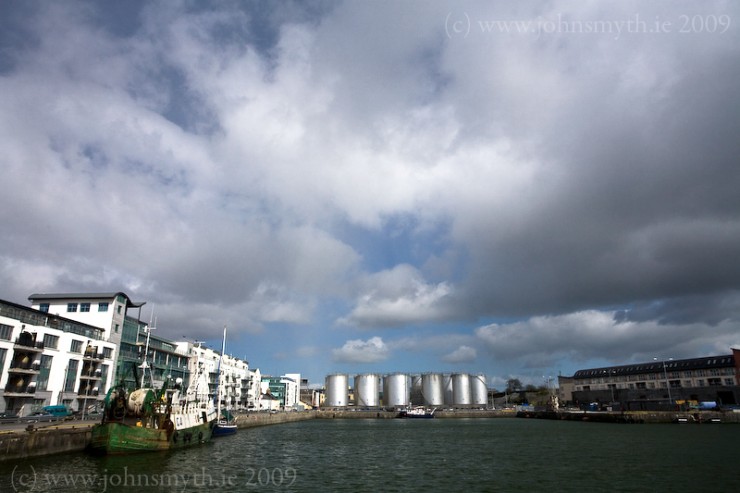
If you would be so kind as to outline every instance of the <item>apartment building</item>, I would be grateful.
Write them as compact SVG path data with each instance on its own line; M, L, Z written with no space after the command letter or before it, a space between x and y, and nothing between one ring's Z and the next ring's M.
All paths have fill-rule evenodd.
M198 371L205 371L209 378L209 395L216 397L216 392L223 408L238 411L256 409L258 404L261 376L259 370L250 371L248 361L228 355L221 356L220 352L210 348L203 347L201 343L177 342L178 350L189 357L189 373L194 374Z
M116 344L107 340L105 330L97 326L80 322L51 312L0 300L0 410L26 415L46 405L63 404L75 410L93 408L100 405L112 381L115 369Z
M720 405L731 406L740 404L740 350L732 348L732 354L684 359L656 359L652 361L628 365L585 369L577 371L572 378L573 400L581 404L593 402L604 403L620 403L621 409L650 409L673 408L678 404L689 402L715 402Z
M141 325L141 310L146 302L135 302L124 292L104 292L102 293L41 293L33 294L28 298L32 305L33 309L90 325L102 330L101 340L113 343L114 347L113 359L119 363L112 369L111 380L116 382L118 372L123 370L118 356L124 330L129 333L138 333Z

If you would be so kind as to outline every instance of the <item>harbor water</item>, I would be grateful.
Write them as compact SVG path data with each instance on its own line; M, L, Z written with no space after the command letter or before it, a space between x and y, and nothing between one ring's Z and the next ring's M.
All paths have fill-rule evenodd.
M320 419L242 430L233 436L217 439L203 446L170 452L96 458L82 452L0 463L0 492L28 491L83 492L159 491L198 492L288 491L303 492L451 492L624 491L740 491L740 425L725 424L681 425L632 425L521 419L455 419L403 420L395 419L328 420Z

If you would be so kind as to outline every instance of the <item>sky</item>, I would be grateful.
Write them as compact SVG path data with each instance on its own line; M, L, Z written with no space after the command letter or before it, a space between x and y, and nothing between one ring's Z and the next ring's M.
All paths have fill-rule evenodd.
M146 304L141 318L156 317L158 335L176 340L202 340L219 350L223 325L228 327L227 351L267 374L299 373L318 385L331 373L462 372L485 373L491 386L502 389L510 377L540 386L547 378L605 365L730 353L740 342L740 6L737 2L431 1L72 1L58 2L7 0L0 2L0 299L26 304L31 293L122 291Z

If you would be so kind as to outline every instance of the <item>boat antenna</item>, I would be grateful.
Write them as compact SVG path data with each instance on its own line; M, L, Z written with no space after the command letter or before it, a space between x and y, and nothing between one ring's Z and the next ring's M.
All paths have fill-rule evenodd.
M142 365L140 366L143 370L142 381L142 388L145 384L146 370L149 369L149 376L150 380L149 384L153 386L153 379L152 372L147 360L148 356L149 343L151 331L155 329L156 319L153 314L153 305L152 308L152 312L150 316L150 322L146 329L147 334L145 348Z

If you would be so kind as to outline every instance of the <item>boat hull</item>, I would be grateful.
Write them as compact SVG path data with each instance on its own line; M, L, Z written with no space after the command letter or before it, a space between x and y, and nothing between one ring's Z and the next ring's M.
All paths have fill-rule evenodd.
M231 435L236 434L237 428L237 424L229 424L217 423L213 428L212 437L218 437Z
M89 448L92 453L104 455L124 454L151 451L160 451L191 446L206 442L212 437L213 423L206 423L184 429L170 431L163 429L146 428L115 422L109 422L97 425L93 428Z
M427 412L423 413L418 413L403 411L401 411L398 416L398 418L407 419L433 419L435 414Z

